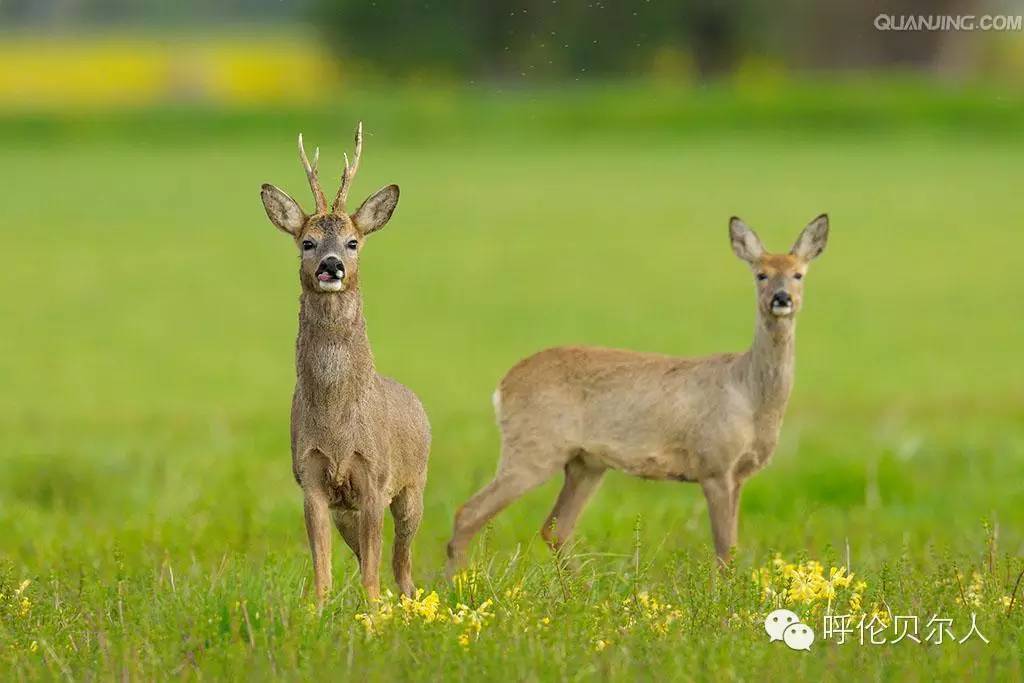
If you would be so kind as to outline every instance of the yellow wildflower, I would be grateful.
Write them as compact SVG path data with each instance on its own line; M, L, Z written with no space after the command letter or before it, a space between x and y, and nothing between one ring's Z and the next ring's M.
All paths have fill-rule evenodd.
M354 619L363 625L367 637L379 636L387 624L393 620L394 613L393 595L389 589L384 595L373 602L375 608L372 612L355 614Z
M412 619L417 618L428 624L437 621L444 621L446 616L440 609L440 599L435 590L428 595L423 597L424 590L418 589L413 599L403 595L400 601L406 624Z
M455 610L449 610L450 619L451 623L465 627L459 638L460 644L464 640L474 639L478 637L482 629L494 615L488 610L493 601L489 599L481 603L477 608L473 609L464 604L458 603Z
M797 604L806 605L812 613L831 605L838 600L849 600L855 609L859 609L860 597L867 585L860 581L851 591L854 575L845 567L828 567L828 572L820 561L811 559L798 563L787 562L780 554L776 554L769 562L753 571L751 575L752 581L760 587L762 602L778 606L785 604Z
M885 627L889 626L891 622L890 616L887 610L881 610L876 603L872 608L869 619L875 619Z
M792 603L797 602L799 603L810 604L815 601L816 593L812 575L809 575L802 572L797 572L792 577L787 597L788 602Z
M506 600L513 604L517 603L521 596L523 587L521 580L515 584L512 588L506 590L504 596Z
M846 568L842 567L836 568L834 567L830 569L830 582L835 586L844 588L849 586L854 576L852 573L846 574Z

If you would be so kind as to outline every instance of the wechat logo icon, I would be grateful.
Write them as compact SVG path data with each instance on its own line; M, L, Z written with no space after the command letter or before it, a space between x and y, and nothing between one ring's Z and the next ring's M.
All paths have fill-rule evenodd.
M770 642L781 640L790 648L794 650L809 650L815 638L813 629L800 621L799 617L792 610L778 609L768 614L764 623L764 629L770 638Z

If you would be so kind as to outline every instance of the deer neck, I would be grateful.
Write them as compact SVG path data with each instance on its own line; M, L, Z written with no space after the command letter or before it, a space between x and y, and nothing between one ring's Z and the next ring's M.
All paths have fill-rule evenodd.
M746 355L745 376L746 385L757 413L771 417L781 418L789 398L793 382L795 359L795 318L780 318L758 312L754 342Z
M296 365L298 389L309 405L315 406L318 412L325 411L332 414L348 412L364 394L375 373L373 359L367 335L361 294L356 286L341 293L328 295L304 292L300 299L299 330L296 349Z

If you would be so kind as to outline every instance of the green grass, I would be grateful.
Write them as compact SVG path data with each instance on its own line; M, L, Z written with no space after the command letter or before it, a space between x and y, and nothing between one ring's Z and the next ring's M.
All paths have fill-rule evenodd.
M951 135L955 117L939 126L778 131L767 118L756 125L622 128L582 115L572 135L573 108L535 135L452 132L443 122L512 118L526 95L437 110L417 135L421 102L401 119L397 102L375 101L362 112L370 132L356 195L398 181L403 199L392 223L368 244L362 264L366 311L378 367L418 391L433 422L434 441L424 523L416 542L416 581L451 608L491 601L493 615L467 647L457 642L466 625L394 621L370 639L354 615L367 612L351 556L335 547L336 593L322 617L310 610L310 570L287 440L298 288L294 247L267 222L258 198L259 183L272 181L309 203L293 142L302 113L258 116L259 124L220 134L219 124L162 135L176 114L137 115L125 130L93 121L87 134L26 120L4 124L0 292L0 678L11 679L115 677L450 679L618 679L1022 678L1024 587L1010 611L1002 603L1024 565L1024 367L1019 360L1024 306L1017 295L1024 214L1019 187L1022 145L999 115L965 127L982 135ZM473 547L474 585L447 586L439 576L453 511L494 472L498 443L488 396L514 361L547 345L580 342L692 355L745 348L752 335L754 305L749 273L728 248L727 218L738 213L775 249L787 249L801 227L821 210L833 217L830 249L811 269L799 332L796 386L774 462L744 490L738 557L728 572L714 570L703 500L696 486L609 477L582 519L574 551L585 565L577 574L561 570L537 538L558 487L553 481L500 515ZM875 646L817 641L808 654L769 644L757 620L770 610L750 574L775 556L842 566L848 546L853 572L868 584L862 602L900 615L947 616L960 636L974 610L989 644ZM315 113L307 138L322 147L325 168L337 162L355 116ZM660 633L665 613L639 607L644 590L681 613Z

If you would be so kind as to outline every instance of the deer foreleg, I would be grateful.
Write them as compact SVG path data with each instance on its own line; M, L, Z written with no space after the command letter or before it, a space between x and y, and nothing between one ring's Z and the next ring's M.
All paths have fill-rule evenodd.
M381 556L383 517L383 506L376 501L361 509L359 517L359 559L362 582L368 596L372 600L378 599L380 595L379 567Z
M331 568L331 543L330 516L326 494L320 489L305 489L304 507L305 521L312 558L315 577L315 586L318 605L322 607L331 588L332 583Z

